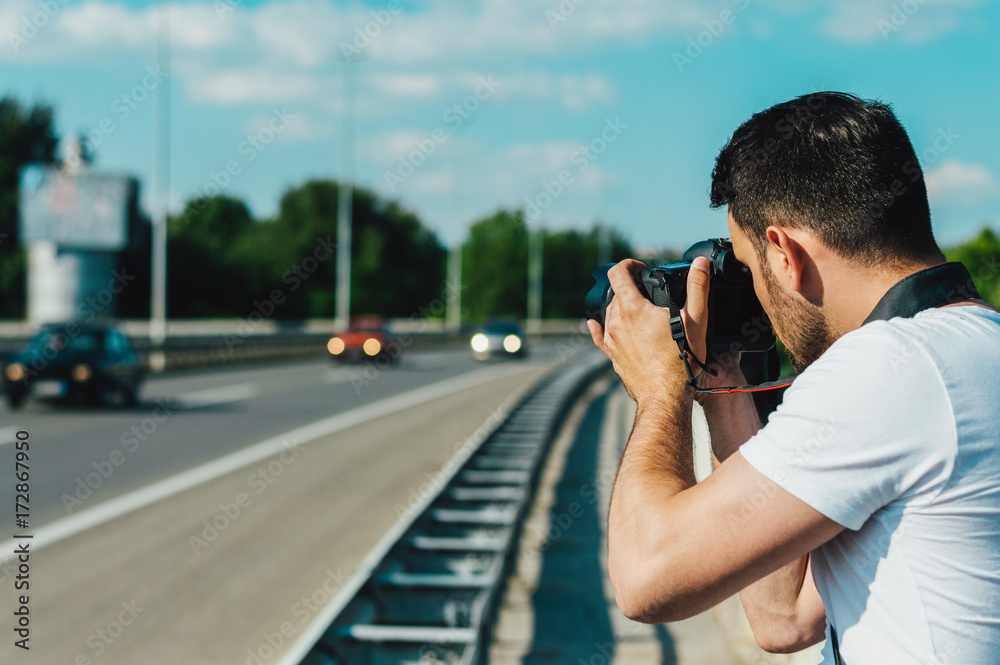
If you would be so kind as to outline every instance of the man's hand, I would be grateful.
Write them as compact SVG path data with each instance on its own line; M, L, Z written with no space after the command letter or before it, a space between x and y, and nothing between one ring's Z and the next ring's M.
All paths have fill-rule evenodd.
M653 305L640 291L635 281L646 265L628 258L611 269L607 274L615 295L607 309L604 329L596 321L587 321L595 345L607 355L632 398L639 403L666 395L669 390L677 390L687 383L688 375L680 358L678 347L671 335L669 310ZM686 301L682 313L688 344L688 353L704 361L706 353L705 339L708 321L708 298L710 285L709 262L705 257L694 259L688 275ZM697 385L704 387L730 385L742 379L736 355L717 359L711 364L720 376L712 377L693 360L689 360Z

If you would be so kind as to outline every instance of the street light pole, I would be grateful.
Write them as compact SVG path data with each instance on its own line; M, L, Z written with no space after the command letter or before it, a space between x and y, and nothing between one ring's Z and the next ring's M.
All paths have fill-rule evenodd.
M462 309L462 262L463 240L459 238L450 250L448 258L445 289L447 309L446 318L446 328L449 333L456 335L461 332ZM453 224L464 217L464 179L466 174L465 165L464 143L457 137L450 141L449 154L451 159L452 187L452 195L450 199L450 219Z
M612 235L610 226L602 224L598 229L598 256L597 265L603 265L612 261L613 257Z
M165 364L162 349L166 334L167 254L167 216L169 201L170 94L171 48L171 19L172 3L168 2L163 7L158 28L157 39L158 62L160 70L169 73L157 88L157 104L156 109L153 178L155 191L151 251L151 304L149 334L151 345L154 351L150 358L151 369L155 371L161 370Z
M355 155L356 72L352 63L347 61L344 76L344 93L345 107L343 129L343 173L339 188L338 201L336 308L335 328L339 331L345 330L349 327L350 315L351 265L353 188Z
M462 244L458 243L449 253L446 279L445 298L447 306L446 323L447 332L458 335L461 328L461 303L462 279L461 275L462 265Z
M528 256L528 280L529 284L528 297L528 333L536 337L541 334L543 258L544 228L540 223L533 233L529 227L528 232L529 251Z

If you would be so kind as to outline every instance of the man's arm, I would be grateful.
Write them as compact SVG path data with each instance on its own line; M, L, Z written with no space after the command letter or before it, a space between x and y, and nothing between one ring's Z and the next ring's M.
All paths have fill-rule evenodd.
M805 574L801 566L807 552L835 535L843 528L783 490L734 454L705 481L695 486L691 465L692 451L690 421L693 396L669 333L669 313L648 303L633 285L631 273L641 268L641 264L625 262L609 273L616 295L608 309L607 330L591 325L595 343L607 353L638 406L637 418L615 485L609 517L609 570L620 608L626 615L646 621L676 620L697 614L762 578L779 572L757 588L776 599L787 598L795 586L803 597ZM700 358L696 340L700 331L702 355L709 276L695 265L689 280L686 314L689 336ZM815 604L809 601L804 607L814 610ZM811 640L816 631L806 630Z
M758 644L765 650L771 652L794 652L821 641L825 635L826 617L824 605L813 580L808 553L740 591L741 602ZM752 397L746 394L702 395L701 403L709 426L715 467L734 453L762 427ZM721 385L742 385L745 381L742 373L736 372L715 382Z
M691 449L690 426L676 426L691 409L691 397L686 400L648 402L640 405L636 424L624 455L614 488L608 524L609 572L621 611L632 619L653 622L680 620L698 614L761 579L755 597L771 596L770 600L786 602L792 594L790 570L811 550L834 536L843 528L788 493L751 467L737 452L717 468L706 480L695 486L688 462ZM780 646L777 639L766 638L764 646Z

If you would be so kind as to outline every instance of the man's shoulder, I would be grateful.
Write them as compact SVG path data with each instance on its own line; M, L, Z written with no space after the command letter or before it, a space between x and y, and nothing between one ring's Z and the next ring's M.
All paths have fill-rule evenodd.
M1000 368L1000 313L983 307L968 306L964 307L930 309L911 318L899 318L872 322L842 336L805 372L828 373L831 367L855 368L871 381L892 381L915 373L931 371L937 373L967 368L990 366Z
M931 418L954 423L960 413L984 411L982 417L1000 421L1000 412L995 407L995 396L1000 390L1000 314L989 310L967 307L928 311L911 318L872 322L841 337L816 361L799 376L783 398L791 406L835 414L839 421L863 423L872 418L897 424L923 422Z
M792 384L766 426L740 449L747 462L820 512L848 528L857 529L877 510L903 496L929 496L949 480L958 455L975 456L978 451L992 450L996 456L999 413L995 406L995 396L1000 389L1000 316L959 312L955 314L924 313L913 318L874 322L841 337Z

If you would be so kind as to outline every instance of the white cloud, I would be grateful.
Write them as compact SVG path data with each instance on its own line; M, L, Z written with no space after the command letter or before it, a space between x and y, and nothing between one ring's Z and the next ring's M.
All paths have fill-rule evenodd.
M544 208L532 223L543 223L550 228L578 225L581 220L592 220L605 192L619 184L618 176L601 168L600 160L590 162L585 170L580 170L580 163L571 160L584 147L580 144L568 142L519 143L508 147L491 148L477 142L451 137L409 175L391 186L385 181L385 171L396 172L402 155L404 159L415 149L415 141L426 139L426 134L414 131L388 133L363 143L365 157L382 159L373 187L387 198L401 198L425 220L431 220L445 242L450 245L462 240L469 221L489 214L500 208L528 208L529 201L540 201ZM570 173L569 185L558 183L562 171Z
M879 19L886 13L879 3L849 1L835 4L829 16L820 22L820 30L830 36L843 41L856 42L872 41L883 38L878 26Z
M555 76L548 72L534 71L503 75L497 78L501 84L497 91L497 98L502 99L521 97L544 101L556 101L564 109L577 112L589 110L594 104L612 104L618 100L617 88L604 76L594 73L584 75L570 74Z
M402 73L377 73L370 78L375 87L384 94L391 97L403 97L422 98L431 97L440 92L443 86L442 76L432 74Z
M616 177L605 172L597 161L586 160L585 169L583 158L584 147L581 143L550 141L538 143L519 143L503 149L486 161L488 167L484 173L484 189L500 200L523 201L544 191L547 183L553 189L558 189L560 174L566 172L569 176L570 185L563 185L568 199L598 193L618 182Z
M568 20L565 26L571 30L575 29L574 20L580 20L580 26L575 37L587 37L592 39L622 41L644 39L666 32L684 33L693 29L700 30L704 28L703 21L715 18L719 12L701 3L679 1L665 2L661 0L635 0L625 3L613 0L591 0ZM561 3L546 2L553 7ZM561 24L557 30L564 30Z
M270 61L285 62L304 68L314 68L325 64L341 62L342 58L339 44L346 39L348 28L355 20L360 9L339 7L329 2L317 0L295 0L290 2L274 1L252 8L241 8L233 20L238 23L240 31L244 34L245 44L260 52L259 56Z
M174 4L170 14L174 85L194 102L226 106L251 104L310 103L334 112L342 111L343 46L364 46L368 62L358 65L358 113L369 115L392 113L396 99L428 100L468 95L486 72L502 81L496 100L520 97L545 102L576 113L618 101L617 87L600 73L511 72L507 63L512 56L600 49L605 42L643 39L663 30L689 28L701 14L692 0L636 0L623 7L608 0L589 0L552 31L544 14L560 5L546 0L488 0L469 6L441 0L393 16L359 4L344 7L329 0L272 1L252 8L201 1ZM0 59L15 58L22 62L81 62L140 57L145 63L154 61L157 31L168 10L165 6L136 8L106 0L91 0L66 6L17 55L10 49L0 50ZM0 5L0 28L13 29L38 6L27 0L11 0Z
M682 39L704 28L703 22L717 18L717 10L692 0L588 0L581 5L557 0L484 0L472 4L446 0L432 0L415 8L407 2L405 12L396 15L358 3L345 6L330 0L275 0L253 7L238 6L222 13L214 0L200 0L172 5L172 40L176 57L197 56L201 62L239 63L246 67L263 64L306 72L323 70L342 62L344 48L360 45L369 59L383 67L411 70L422 67L449 68L474 62L500 64L519 56L594 52L613 44L640 44L659 37ZM165 7L132 8L111 0L89 0L65 6L19 54L8 48L0 50L0 59L73 61L122 52L148 52L155 41L156 26ZM967 26L967 10L982 0L913 0L914 9L908 14L897 0L825 0L826 12L819 20L819 30L841 41L867 42L890 38L918 42ZM584 108L592 101L609 97L606 83L586 76L581 82L563 81L557 99L565 109ZM17 32L19 23L36 11L39 5L25 0L9 0L0 7L0 29L4 33ZM782 12L799 13L803 9L784 0L765 0ZM419 94L427 89L403 87L404 94ZM565 19L553 23L553 14ZM559 9L572 6L572 14Z
M7 3L0 8L0 34L27 36L27 43L17 50L7 49L0 51L0 58L15 58L21 61L73 61L123 53L152 53L163 18L169 15L171 42L176 53L217 50L239 44L237 24L219 21L211 3L188 3L176 5L169 12L165 6L134 9L118 3L91 0L80 4L53 2L58 11L43 12L39 3L19 1Z
M214 71L197 67L188 69L182 68L187 84L187 91L193 101L227 105L251 103L288 103L316 97L318 90L340 85L335 81L324 81L322 77L307 73L293 73L266 66L256 66L251 68L229 69Z
M582 111L586 110L590 107L592 102L614 103L617 99L617 95L611 83L604 77L592 74L584 77L572 75L560 77L557 82L557 88L561 104L569 110Z
M171 14L174 49L201 50L224 47L270 61L292 62L306 68L342 61L344 46L359 46L382 61L411 66L452 63L472 56L507 57L519 54L596 51L609 41L628 43L671 31L679 33L696 28L711 14L692 0L633 0L625 5L611 0L590 0L552 30L545 11L557 10L559 3L545 0L488 0L472 5L440 0L393 15L360 5L343 6L328 0L273 1L254 7L241 7L220 13L211 0L175 4ZM68 5L51 22L60 39L47 38L33 50L64 58L77 58L93 51L148 48L160 15L165 11L162 7L131 8L109 0L89 0L80 5ZM37 4L15 0L0 9L0 27L14 32L20 20L37 10Z
M394 167L401 156L405 157L411 152L419 149L418 144L430 140L429 133L425 131L413 130L399 130L383 133L373 137L362 139L359 148L359 156L363 155L364 159L382 168Z
M149 36L154 25L154 17L152 11L145 13L136 13L120 5L107 5L96 2L88 2L77 6L69 5L58 15L53 26L60 34L60 41L67 40L72 44L87 50L112 44L134 48L150 45Z
M443 169L424 169L415 173L407 186L413 191L418 191L425 195L453 195L461 184L461 180L458 174L454 169L445 168Z
M602 171L597 161L588 161L586 168L581 170L584 146L579 143L553 141L537 143L520 143L497 149L490 149L478 143L451 136L443 143L434 143L427 132L409 130L384 133L373 138L363 140L359 146L359 157L385 171L395 172L403 161L413 166L413 173L397 185L402 191L427 193L428 188L435 193L447 193L467 176L476 178L476 189L500 200L518 200L543 188L545 182L558 180L560 172L569 170L573 181L572 188L580 193L597 191L617 184L617 178ZM423 159L409 157L422 152Z
M310 141L320 139L329 139L338 135L339 126L336 118L317 118L286 106L277 106L268 113L258 114L244 123L244 131L247 136L260 135L270 129L276 143Z
M1000 180L983 165L971 164L952 159L947 159L926 172L925 179L931 204L962 202L962 203L976 203L1000 192Z
M582 145L574 142L551 141L539 143L521 143L513 145L505 149L502 154L503 160L517 169L518 175L533 180L540 180L544 178L553 178L562 170L570 166L570 161L574 153L582 150Z
M906 3L895 0L838 0L830 3L830 14L819 23L820 31L839 40L851 42L868 42L895 39L909 43L923 43L934 39L941 35L957 31L967 26L965 10L978 4L980 0L912 0Z

